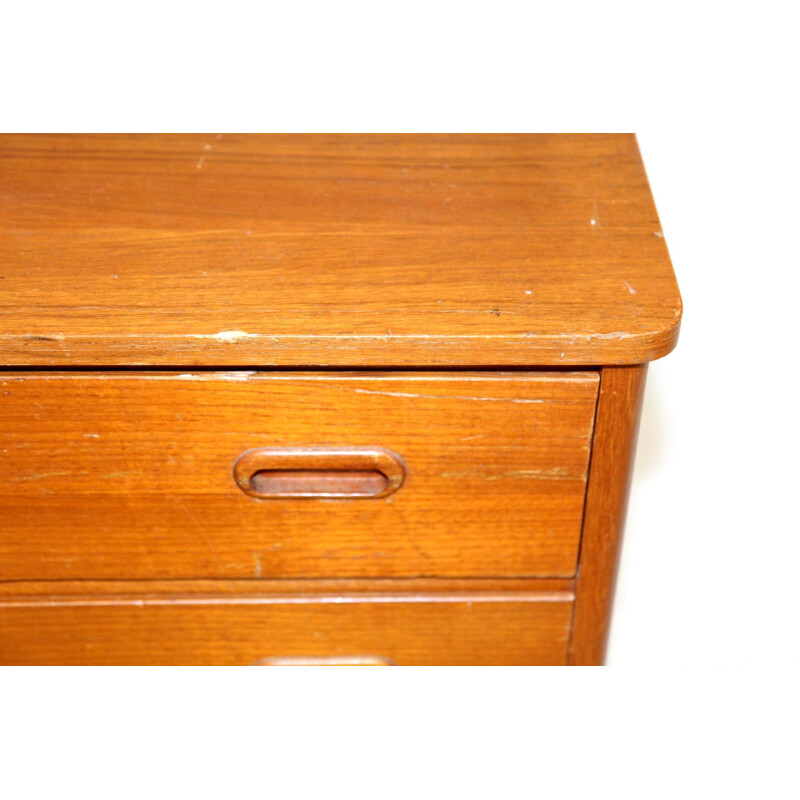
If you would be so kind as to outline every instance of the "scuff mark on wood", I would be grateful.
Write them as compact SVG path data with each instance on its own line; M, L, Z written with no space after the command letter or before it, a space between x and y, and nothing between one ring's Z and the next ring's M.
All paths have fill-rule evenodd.
M359 394L378 395L394 397L416 398L425 399L460 400L478 401L485 402L503 402L527 404L560 403L585 402L583 401L554 401L551 399L535 398L518 398L496 397L472 396L446 395L431 395L414 393L382 391L355 388L348 390Z
M27 341L34 341L57 342L63 342L65 338L63 334L51 334L49 335L24 335L22 338Z
M14 483L33 481L54 477L63 477L73 474L69 471L59 471L55 472L36 473L31 475L8 479Z
M258 338L259 334L252 334L239 330L228 330L212 334L190 334L190 338L210 339L225 343L233 343L252 338Z

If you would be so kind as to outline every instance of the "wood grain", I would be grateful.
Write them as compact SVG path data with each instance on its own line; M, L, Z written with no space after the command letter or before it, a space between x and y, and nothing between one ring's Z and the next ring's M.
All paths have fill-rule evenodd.
M102 665L175 664L247 665L270 659L330 659L366 655L403 665L492 665L565 664L572 603L563 597L534 594L446 594L440 592L390 597L383 595L299 595L221 596L211 600L192 593L151 597L121 596L76 596L71 603L44 597L14 603L0 602L0 663L7 665L92 664Z
M535 594L541 600L572 602L575 598L575 582L573 578L321 578L313 580L284 578L273 580L266 578L240 578L229 580L215 578L206 580L179 580L105 581L99 580L77 581L0 581L0 602L4 607L57 604L66 605L101 605L161 599L168 602L177 597L183 597L185 602L225 602L233 597L247 603L249 598L280 597L284 599L298 596L335 597L358 595L379 595L383 597L405 599L431 594L512 596Z
M570 662L575 665L599 665L603 663L610 622L616 573L627 507L646 372L646 366L604 368L602 372L581 546Z
M373 664L601 664L604 658L646 363L669 352L677 339L682 304L635 140L632 135L12 135L0 135L0 426L0 664L368 663ZM259 462L258 452L298 457L290 463ZM333 460L309 462L312 451ZM390 450L397 461L377 463Z
M340 596L371 595L409 600L415 596L442 594L452 595L513 596L535 594L542 601L574 601L575 581L569 578L458 578L304 579L249 579L159 580L0 581L0 603L3 607L40 605L54 603L63 605L112 604L135 602L200 602L205 603L226 602L233 597L241 602L264 602L263 598L274 597L285 599L298 596L335 598Z
M179 135L5 135L0 138L0 363L7 365L105 366L459 366L636 364L662 356L675 345L682 305L634 137L619 135Z
M597 371L578 372L404 373L5 373L0 381L0 579L99 579L461 576L466 577L571 576L575 573L598 380ZM233 479L233 465L241 453L255 447L317 447L382 447L398 453L406 465L406 480L397 492L384 498L295 498L258 500L243 493Z

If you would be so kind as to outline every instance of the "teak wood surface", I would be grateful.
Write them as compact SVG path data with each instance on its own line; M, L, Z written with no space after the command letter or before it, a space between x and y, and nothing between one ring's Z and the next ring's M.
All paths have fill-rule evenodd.
M269 659L350 664L355 659L386 659L398 665L435 664L565 664L574 596L574 581L566 579L504 579L248 580L166 581L90 581L0 582L0 664L252 664Z
M579 570L576 589L577 597L569 662L574 665L597 665L603 663L609 630L616 573L626 514L647 366L627 367L607 367L602 370L592 454L592 465L586 500Z
M566 663L572 603L565 597L531 594L437 594L388 596L374 595L225 597L214 602L193 594L147 598L115 598L113 602L97 602L91 597L67 603L52 600L5 605L0 600L0 662L4 664L190 664L248 665L270 658L324 658L369 656L387 659L399 665L562 665Z
M11 135L0 135L0 664L601 664L604 657L647 362L669 353L677 340L682 304L634 136L626 134L214 135Z
M665 355L675 344L681 311L680 298L634 136L630 135L217 135L4 135L0 137L0 363L11 366L401 366L520 366L638 364Z
M573 576L576 568L598 381L597 371L492 373L252 373L21 372L0 374L0 507L0 579L151 578ZM258 499L243 492L234 479L234 463L251 448L353 448L386 448L403 458L406 479L397 491L385 497Z

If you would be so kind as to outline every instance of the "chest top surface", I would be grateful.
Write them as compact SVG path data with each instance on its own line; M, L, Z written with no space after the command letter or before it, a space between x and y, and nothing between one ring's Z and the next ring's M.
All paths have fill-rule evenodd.
M209 135L0 135L0 363L7 366L272 366L525 366L632 364L659 358L675 346L681 313L681 300L634 136L630 135Z

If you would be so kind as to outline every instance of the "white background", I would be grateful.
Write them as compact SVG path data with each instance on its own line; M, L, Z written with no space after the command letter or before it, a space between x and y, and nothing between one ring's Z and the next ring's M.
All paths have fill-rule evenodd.
M682 129L639 133L639 142L684 300L684 315L678 348L668 357L650 365L608 660L609 664L637 666L702 663L718 665L800 665L796 567L800 556L800 527L796 507L798 470L798 401L794 355L798 317L798 239L797 157L790 142L797 129L776 129L758 116L764 101L754 108L756 119L740 128ZM776 111L783 100L773 95Z
M678 350L651 367L609 654L609 670L455 669L301 671L26 669L0 671L0 797L29 797L521 797L797 797L798 635L797 402L794 358L798 348L798 67L795 10L786 2L571 3L268 3L14 4L0 11L0 130L269 130L636 131L686 305Z

